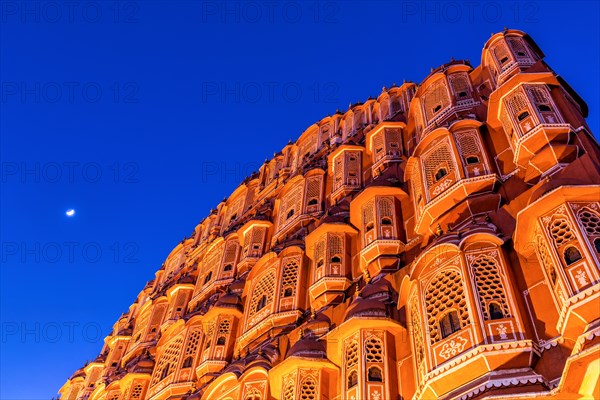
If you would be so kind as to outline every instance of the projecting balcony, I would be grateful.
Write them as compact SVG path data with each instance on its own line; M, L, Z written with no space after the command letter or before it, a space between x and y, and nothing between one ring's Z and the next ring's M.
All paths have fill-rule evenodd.
M394 238L390 235L383 234L377 237L373 236L369 236L370 231L365 234L365 239L368 244L360 251L360 257L361 267L363 270L370 266L369 271L372 277L376 275L381 271L381 266L375 265L372 262L383 256L391 256L395 257L403 251L404 251L405 245L400 239Z
M495 174L487 174L470 178L465 178L454 181L454 173L449 174L438 182L431 192L435 197L427 202L427 204L418 210L415 231L420 234L425 234L434 227L437 220L458 204L468 199L471 195L479 193L492 193L500 178Z
M334 183L333 189L330 196L331 202L335 204L341 199L358 190L360 190L361 186L359 179L356 177L351 177L342 181Z
M279 240L277 239L283 238L293 232L300 227L306 225L312 221L317 219L324 213L321 209L321 205L317 203L313 205L309 204L306 208L306 212L300 214L296 214L291 216L280 225L277 232L273 237L274 240Z
M563 164L573 162L577 157L577 146L570 143L575 135L575 130L570 124L560 123L539 123L526 132L522 136L512 133L510 138L514 149L514 162L527 171L526 181L530 181L539 177L545 172L550 170L560 163Z
M228 364L228 360L212 359L207 359L199 364L196 368L195 373L199 380L201 384L209 380L216 374L226 367Z
M517 73L523 68L528 67L536 63L533 59L526 58L528 59L512 60L503 65L497 78L498 85L500 85L511 77Z
M473 329L464 328L448 336L431 346L431 358L428 364L423 363L419 369L422 378L414 398L419 399L437 398L441 399L460 398L468 393L478 393L517 385L537 385L541 383L543 378L534 372L531 368L531 360L534 350L532 341L523 339L522 333L515 331L513 319L507 318L493 321L489 328L489 343L476 343Z
M458 114L472 109L480 105L480 102L470 98L466 99L457 101L449 105L444 109L439 111L428 123L421 134L421 138L427 134L440 127L448 125L455 120L458 119Z
M372 170L374 175L379 175L384 170L389 167L391 163L398 163L402 162L402 153L398 150L390 150L386 153L382 152L375 156L375 160L372 166Z
M560 310L559 319L557 325L557 329L563 336L573 338L582 334L586 329L588 323L597 319L598 315L598 305L600 301L600 282L590 282L589 279L584 278L580 271L590 267L585 260L573 266L575 267L568 272L580 278L575 278L582 286L577 292L567 299L559 299L562 303Z
M252 327L246 330L243 334L238 337L236 341L236 348L241 348L245 347L258 337L274 328L294 323L302 316L303 311L297 309L293 309L288 311L272 313L268 306L264 308L264 309L254 315L252 319L247 324Z
M310 286L309 290L311 307L315 310L318 310L327 305L335 304L337 298L342 296L351 285L351 281L347 278L345 276L328 274L329 275L318 278L318 280Z
M150 388L146 396L146 399L151 400L156 400L177 399L181 398L192 389L192 381L178 382L171 382L174 373L154 386Z

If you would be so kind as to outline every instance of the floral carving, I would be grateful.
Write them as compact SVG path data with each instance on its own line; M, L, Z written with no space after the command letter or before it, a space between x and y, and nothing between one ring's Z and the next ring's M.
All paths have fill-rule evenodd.
M467 339L460 337L453 339L447 343L446 342L439 353L440 356L446 360L450 358L455 356L463 351L465 346L467 342Z
M503 340L508 338L507 333L507 327L503 324L499 324L496 328L496 330L500 338L501 339Z

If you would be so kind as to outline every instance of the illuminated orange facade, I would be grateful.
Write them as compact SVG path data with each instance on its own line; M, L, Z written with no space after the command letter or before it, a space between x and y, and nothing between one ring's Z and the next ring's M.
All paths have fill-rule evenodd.
M117 400L164 399L282 400L515 399L585 399L600 398L600 150L584 120L588 108L567 83L544 63L542 51L521 31L507 30L492 36L483 49L481 65L474 69L467 61L454 60L432 71L419 86L411 82L385 89L377 99L369 99L314 124L248 178L195 228L192 236L179 243L107 337L100 356L74 374L60 390L61 399Z

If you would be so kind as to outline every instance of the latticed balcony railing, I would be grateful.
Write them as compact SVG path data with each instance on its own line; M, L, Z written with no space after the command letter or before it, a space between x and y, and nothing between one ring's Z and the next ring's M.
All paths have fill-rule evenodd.
M423 136L439 127L444 126L448 121L448 117L456 113L470 109L477 106L481 103L471 98L468 99L460 100L455 103L448 106L434 117L431 120L423 130L422 135Z

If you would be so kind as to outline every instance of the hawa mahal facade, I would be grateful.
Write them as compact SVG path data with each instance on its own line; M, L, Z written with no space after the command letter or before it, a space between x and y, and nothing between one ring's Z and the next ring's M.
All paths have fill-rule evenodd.
M432 71L420 85L408 83L383 89L382 94L319 121L277 153L224 200L172 252L127 311L117 320L98 357L74 373L60 390L61 400L268 400L531 399L600 399L600 149L586 124L587 105L543 60L543 52L527 34L513 29L492 35L484 46L480 66L473 68L468 61L453 60Z

